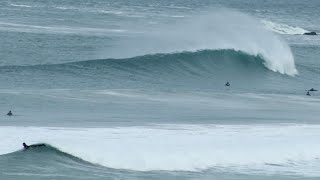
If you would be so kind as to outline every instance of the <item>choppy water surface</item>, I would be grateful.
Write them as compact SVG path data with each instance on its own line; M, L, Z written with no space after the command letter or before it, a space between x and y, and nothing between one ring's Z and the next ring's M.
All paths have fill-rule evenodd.
M305 96L310 88L320 89L320 36L304 36L305 32L320 32L320 3L315 0L307 1L241 1L147 1L143 0L125 1L72 1L56 0L48 2L33 0L28 1L6 0L0 2L0 105L3 116L0 120L0 179L220 179L252 179L256 180L275 179L318 179L320 170L319 121L320 95L318 91L310 92L311 96ZM29 144L46 143L45 147L22 149L22 142ZM10 109L14 115L10 117L5 115ZM231 86L226 87L225 82L230 82Z

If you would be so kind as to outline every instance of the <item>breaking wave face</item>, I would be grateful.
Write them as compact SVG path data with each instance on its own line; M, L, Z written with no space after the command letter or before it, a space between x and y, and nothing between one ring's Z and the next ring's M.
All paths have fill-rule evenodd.
M272 22L273 21L262 20L262 22L268 30L281 34L296 35L303 35L305 33L310 32L300 27L297 27L284 24Z
M247 15L241 13L228 10L213 10L213 12L195 16L189 19L180 21L173 25L168 26L160 26L155 29L146 28L145 32L142 35L130 40L124 40L120 42L120 46L112 48L103 53L113 57L131 57L140 55L160 53L168 53L186 51L195 51L207 49L211 50L224 49L231 49L244 52L256 56L262 56L265 60L265 66L271 70L282 74L295 75L298 73L295 67L294 58L288 45L277 36L271 32L266 30L264 26L257 20Z
M25 82L28 87L30 80L36 87L38 82L40 86L56 88L63 86L72 88L80 86L118 88L144 88L149 86L161 88L171 87L204 88L208 88L208 82L215 84L221 84L230 79L238 83L239 88L249 89L261 82L268 84L265 80L266 76L271 77L277 77L277 74L267 69L266 66L267 60L260 56L254 56L240 51L230 50L204 50L195 52L183 52L168 54L158 54L139 56L131 58L117 59L108 59L92 60L69 63L46 65L22 66L4 66L0 67L1 78L2 82L8 82L7 86L11 86L15 79L20 79L19 83ZM249 79L251 81L250 86L246 83ZM49 77L50 81L45 78L42 77ZM85 79L86 83L82 83Z

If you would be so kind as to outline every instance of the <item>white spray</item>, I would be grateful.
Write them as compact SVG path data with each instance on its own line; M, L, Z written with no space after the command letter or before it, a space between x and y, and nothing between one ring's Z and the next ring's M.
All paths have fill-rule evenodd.
M265 66L271 70L282 74L295 75L298 73L295 67L294 58L288 45L272 32L267 30L261 22L254 18L239 12L223 9L218 10L214 9L209 12L203 13L200 15L194 15L187 19L168 25L161 25L158 27L144 27L145 32L142 33L129 40L120 41L119 46L107 52L114 57L129 57L148 54L159 53L169 53L185 51L195 51L207 49L232 49L242 51L252 55L260 56L265 59Z

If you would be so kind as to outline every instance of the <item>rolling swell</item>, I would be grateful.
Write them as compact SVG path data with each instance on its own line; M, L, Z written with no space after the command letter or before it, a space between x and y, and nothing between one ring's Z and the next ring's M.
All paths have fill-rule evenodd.
M230 50L204 50L195 52L184 52L169 54L155 54L123 59L111 59L93 60L69 63L46 65L22 66L4 66L0 68L1 73L7 76L7 79L14 77L13 83L18 78L20 82L41 81L45 85L48 78L50 82L49 86L56 85L64 85L72 83L72 85L77 86L84 83L94 87L106 85L113 87L130 86L145 86L145 84L158 85L166 84L167 85L188 85L193 84L200 85L209 81L213 82L216 81L220 83L230 79L241 81L250 78L256 78L263 77L268 74L276 74L269 70L264 66L265 60L259 56L253 56L240 51Z
M97 165L92 164L70 154L63 152L52 146L46 144L46 147L31 148L27 150L19 150L8 154L0 155L0 167L2 172L2 176L14 177L16 180L19 177L23 177L27 176L37 178L42 177L42 179L46 179L46 177L49 179L53 177L68 178L74 178L76 179L80 177L85 178L87 173L92 173L90 177L95 173L99 174L102 171L107 169Z
M65 162L69 162L71 161L75 163L87 164L91 164L79 158L64 152L63 152L56 148L50 145L46 144L46 146L34 147L29 148L26 150L20 150L7 154L1 155L0 157L1 159L5 159L9 161L13 161L18 160L22 158L26 160L30 159L33 160L37 159L38 162L46 161L47 162L58 161Z
M28 151L20 150L8 154L0 155L0 174L1 178L9 179L22 180L27 178L34 179L46 179L50 180L55 179L67 179L71 180L75 179L99 179L103 180L108 179L152 179L154 176L165 177L165 179L177 179L176 174L183 177L180 179L185 179L188 177L198 176L200 174L195 174L176 172L144 172L121 169L117 169L109 168L88 162L81 159L70 154L63 152L56 148L47 144L46 147L42 147L26 150Z

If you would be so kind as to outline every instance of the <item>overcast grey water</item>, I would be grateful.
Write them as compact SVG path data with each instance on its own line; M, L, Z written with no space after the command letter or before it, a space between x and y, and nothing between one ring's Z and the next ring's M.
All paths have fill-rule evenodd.
M1 0L0 8L0 114L0 179L51 179L181 179L254 180L319 179L320 175L320 110L320 91L313 91L306 95L309 88L320 89L320 36L307 36L302 34L309 32L320 32L320 0L283 0L279 1L251 0L240 1L198 0L106 0L54 0L50 1L32 0ZM46 143L45 147L22 149L22 142L29 144ZM5 116L10 109L14 116ZM231 86L224 86L227 81Z

